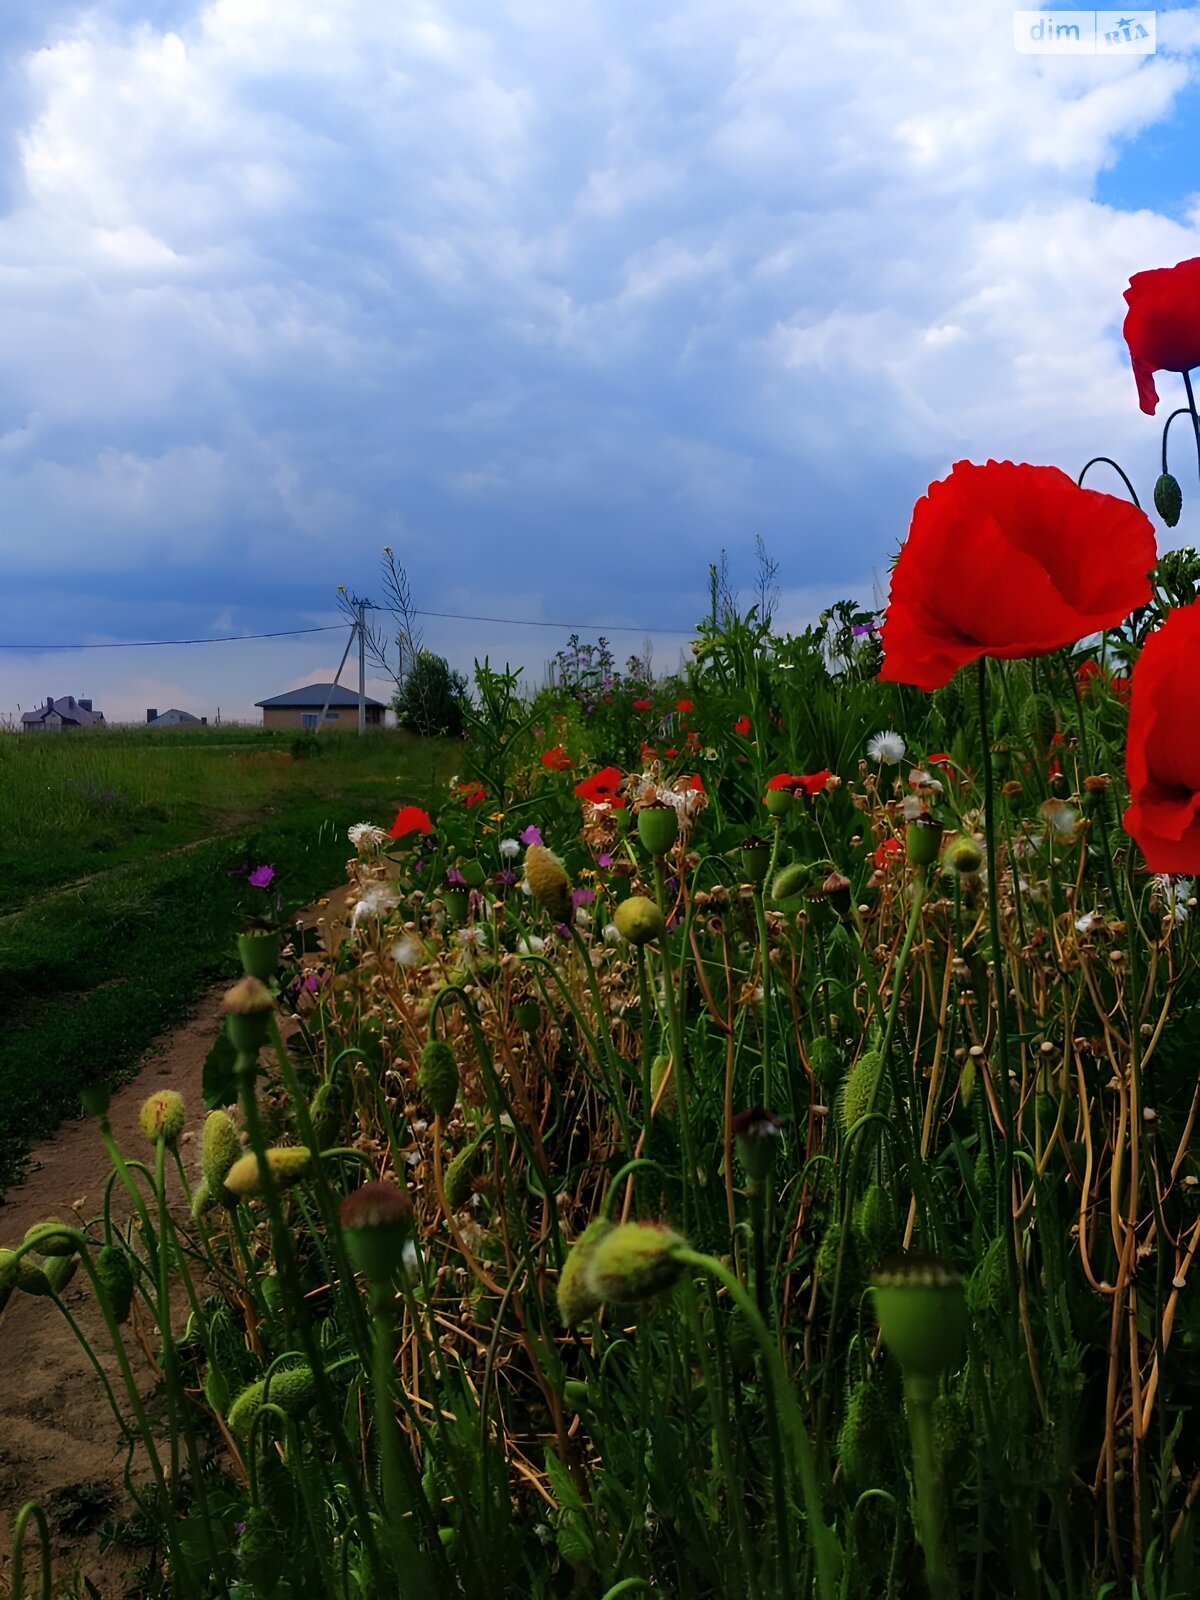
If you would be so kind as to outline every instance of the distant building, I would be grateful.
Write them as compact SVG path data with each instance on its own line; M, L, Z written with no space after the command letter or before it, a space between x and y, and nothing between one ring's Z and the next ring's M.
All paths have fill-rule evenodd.
M22 714L21 721L22 730L30 732L48 732L80 727L93 727L105 725L104 713L94 710L91 699L76 699L73 695L56 699L48 696L45 704L35 710Z
M146 714L146 725L157 728L207 725L208 717L199 717L189 712L174 707L160 714L156 708L148 708Z
M325 724L357 728L358 693L340 686L333 687L328 683L315 683L256 703L263 711L263 728L300 728L316 730L328 697L329 707L325 714ZM366 696L366 725L373 727L383 726L385 707L381 702Z

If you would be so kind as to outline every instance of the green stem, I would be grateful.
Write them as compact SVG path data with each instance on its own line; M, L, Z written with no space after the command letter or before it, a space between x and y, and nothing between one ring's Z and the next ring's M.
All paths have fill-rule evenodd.
M685 1051L683 1022L676 990L669 935L665 935L660 942L660 957L662 968L664 995L671 1043L672 1067L676 1090L676 1107L686 1170L686 1179L683 1189L684 1223L686 1229L688 1201L698 1172L692 1137L689 1106L690 1092L685 1065ZM665 862L663 856L654 856L653 867L657 904L662 915L666 918Z
M937 1380L905 1374L904 1391L913 1460L914 1518L918 1537L925 1555L927 1580L932 1600L959 1600L953 1561L946 1537L946 1511L944 1487L937 1461L932 1406L937 1393Z
M41 1600L52 1600L52 1582L50 1532L46 1517L39 1503L31 1500L21 1507L14 1524L12 1544L11 1585L11 1600L24 1600L24 1546L26 1525L31 1518L37 1523L39 1539L38 1543L41 1580Z

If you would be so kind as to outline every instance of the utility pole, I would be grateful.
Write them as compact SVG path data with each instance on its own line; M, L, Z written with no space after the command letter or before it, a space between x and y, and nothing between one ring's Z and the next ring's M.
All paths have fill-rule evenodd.
M366 732L365 661L365 602L360 600L358 607L358 619L357 626L359 653L358 731L360 738Z

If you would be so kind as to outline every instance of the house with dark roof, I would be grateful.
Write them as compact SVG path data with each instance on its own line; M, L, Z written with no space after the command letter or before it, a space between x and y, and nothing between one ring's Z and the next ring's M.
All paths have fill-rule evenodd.
M21 719L22 732L50 732L82 727L93 727L106 725L103 713L94 709L91 699L77 699L70 695L62 698L47 697L45 704L32 711L23 713Z
M256 703L263 711L263 728L298 728L316 730L321 720L322 711L328 701L324 726L357 728L358 694L340 685L333 686L328 683L313 683ZM365 701L367 726L383 727L386 706L367 695Z

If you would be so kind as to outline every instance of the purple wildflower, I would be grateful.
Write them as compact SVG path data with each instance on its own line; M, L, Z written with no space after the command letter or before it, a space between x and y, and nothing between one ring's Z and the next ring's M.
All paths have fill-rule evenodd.
M464 888L468 886L465 878L461 871L455 867L447 869L446 876L446 882L449 886L457 888Z
M248 879L249 884L256 888L268 888L276 876L274 867L270 865L260 865L250 872Z
M605 868L611 865L613 859L611 853L603 852L597 858L598 867Z
M589 888L581 887L573 890L571 895L572 903L575 907L591 904L595 901L596 897L595 891Z
M518 881L516 872L510 868L502 868L492 875L492 882L494 886L505 889L514 887Z
M542 845L544 842L540 831L538 827L534 825L529 825L519 836L522 843L529 845Z

